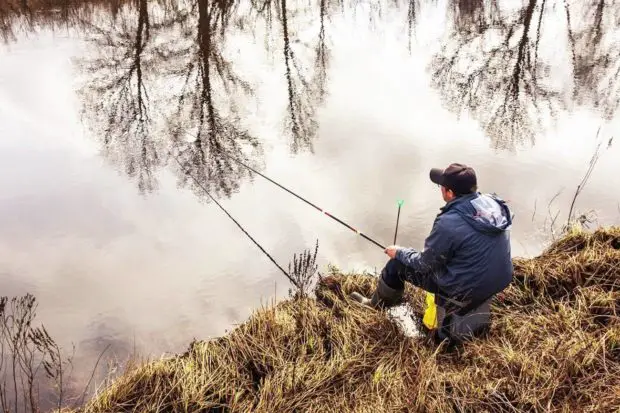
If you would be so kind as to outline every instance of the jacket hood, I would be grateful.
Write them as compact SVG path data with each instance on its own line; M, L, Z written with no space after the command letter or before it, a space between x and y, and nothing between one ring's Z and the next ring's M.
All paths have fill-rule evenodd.
M510 229L512 222L512 215L505 201L495 195L478 193L461 197L456 199L444 207L446 210L454 208L473 228L480 232L494 234L502 233Z

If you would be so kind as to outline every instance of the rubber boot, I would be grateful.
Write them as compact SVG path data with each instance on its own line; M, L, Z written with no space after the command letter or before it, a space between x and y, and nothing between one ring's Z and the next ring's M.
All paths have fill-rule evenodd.
M398 303L402 298L404 293L404 289L393 289L386 284L382 278L379 278L376 288L371 298L364 297L362 294L355 292L351 293L350 297L354 300L364 305L374 308L378 308L386 306L391 306Z

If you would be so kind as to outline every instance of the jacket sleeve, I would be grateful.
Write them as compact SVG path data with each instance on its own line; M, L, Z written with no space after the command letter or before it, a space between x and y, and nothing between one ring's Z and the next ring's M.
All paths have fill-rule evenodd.
M435 222L431 231L425 241L423 251L419 252L412 248L402 248L397 250L395 258L403 264L417 272L423 274L429 273L440 267L452 256L454 243L449 229L447 225L445 217L438 217Z

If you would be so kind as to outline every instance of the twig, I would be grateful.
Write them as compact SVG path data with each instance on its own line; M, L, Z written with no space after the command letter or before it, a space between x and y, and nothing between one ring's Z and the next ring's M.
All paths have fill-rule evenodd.
M553 226L557 217L558 214L556 212L556 216L554 219L551 210L551 205L558 196L563 192L564 188L562 188L554 195L548 204L547 208L548 210L548 217L545 218L545 227L546 225L547 219L552 218L552 221L550 227L552 238L555 238L554 230Z
M289 264L289 273L291 276L297 289L297 293L300 297L304 297L307 293L311 285L317 270L317 267L315 263L318 250L319 243L317 239L313 255L307 248L300 256L298 260L297 255L294 253L293 262Z
M578 185L572 200L567 220L566 227L569 227L573 219L573 213L575 204L578 197L583 189L587 183L600 157L600 149L602 142L599 142L591 159L587 170L579 185ZM613 137L609 140L607 148L610 147L613 140ZM597 132L596 138L598 138L601 129L600 126Z
M556 213L556 214L553 218L551 222L552 234L554 234L553 227L554 229L555 223L559 215L560 211L559 209Z
M100 354L94 366L90 377L85 387L79 403L80 407L83 403L88 389L94 377L96 370L101 359L103 355L108 349L111 345L111 343L109 343Z

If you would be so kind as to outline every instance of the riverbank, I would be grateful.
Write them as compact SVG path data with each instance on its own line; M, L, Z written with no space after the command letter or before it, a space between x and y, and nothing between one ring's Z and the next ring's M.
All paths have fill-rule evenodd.
M515 280L493 303L494 320L489 336L466 344L462 349L447 349L427 339L407 339L384 313L361 307L345 297L354 290L370 294L376 281L374 277L333 272L319 282L315 291L317 297L291 299L257 310L248 321L225 336L208 342L194 342L185 354L135 367L98 393L85 407L86 412L158 411L265 412L425 411L440 412L467 411L577 411L610 412L620 408L620 228L607 228L588 233L575 230L554 243L539 256L531 259L515 258ZM422 294L408 287L407 299L416 310L421 311Z

